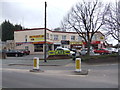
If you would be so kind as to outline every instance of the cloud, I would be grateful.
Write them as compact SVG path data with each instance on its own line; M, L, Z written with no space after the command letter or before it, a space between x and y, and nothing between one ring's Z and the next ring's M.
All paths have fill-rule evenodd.
M66 15L73 5L74 5L81 0L1 0L0 3L1 4L2 2L2 20L4 21L5 19L10 20L12 23L17 24L15 23L20 24L27 28L33 28L44 27L44 5L45 3L43 2L47 1L47 27L51 29L51 28L55 28L60 26L61 21L62 21L64 16L66 16Z

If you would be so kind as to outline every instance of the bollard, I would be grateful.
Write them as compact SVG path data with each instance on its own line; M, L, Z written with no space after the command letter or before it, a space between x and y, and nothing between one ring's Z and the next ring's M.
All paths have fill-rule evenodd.
M40 70L39 67L39 58L38 57L34 57L33 60L33 70L30 70L30 72L41 72L39 71L44 72Z
M39 70L39 58L38 57L34 57L33 62L33 69L38 70Z
M81 58L76 58L75 63L76 70L74 71L79 72L81 71Z
M81 67L81 58L76 58L75 63L75 69L74 73L77 75L88 75L88 70L82 70Z

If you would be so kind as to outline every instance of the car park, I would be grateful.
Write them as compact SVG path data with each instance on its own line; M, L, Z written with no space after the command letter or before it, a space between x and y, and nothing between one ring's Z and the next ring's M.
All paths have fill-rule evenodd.
M13 57L13 56L17 57L25 55L24 54L24 52L23 51L15 50L8 50L7 49L6 54L8 57Z

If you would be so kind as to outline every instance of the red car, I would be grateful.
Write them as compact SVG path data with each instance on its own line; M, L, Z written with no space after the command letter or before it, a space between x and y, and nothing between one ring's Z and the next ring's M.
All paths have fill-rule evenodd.
M25 55L29 55L30 53L30 51L25 49L19 49L20 52L21 50L24 54Z
M95 53L104 54L109 54L111 53L107 50L102 48L103 49L98 49L94 50Z

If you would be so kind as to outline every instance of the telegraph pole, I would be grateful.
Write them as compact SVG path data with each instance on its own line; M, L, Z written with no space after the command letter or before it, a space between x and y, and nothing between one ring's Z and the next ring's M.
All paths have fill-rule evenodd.
M45 2L45 27L44 36L44 40L45 41L44 44L45 42L44 46L45 44L44 49L44 62L48 62L46 60L46 14L47 2Z

